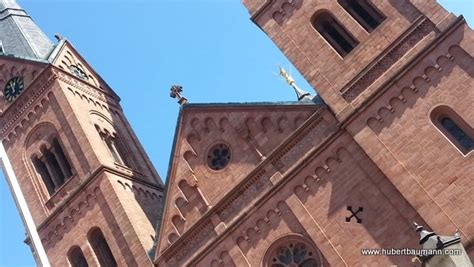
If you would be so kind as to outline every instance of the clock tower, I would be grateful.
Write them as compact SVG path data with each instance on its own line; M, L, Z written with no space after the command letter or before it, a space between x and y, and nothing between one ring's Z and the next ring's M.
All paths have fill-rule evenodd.
M14 0L0 0L0 137L17 178L43 247L52 266L150 266L149 253L153 246L159 208L162 204L162 182L129 124L120 105L120 99L99 75L67 40L58 37L58 44L53 44L19 5Z

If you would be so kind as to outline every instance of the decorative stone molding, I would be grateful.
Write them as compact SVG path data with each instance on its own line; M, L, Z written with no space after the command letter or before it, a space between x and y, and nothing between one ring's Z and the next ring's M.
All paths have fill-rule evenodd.
M235 262L233 260L230 256L228 251L226 250L222 250L224 251L220 251L218 255L216 255L216 259L212 260L211 263L211 267L215 267L228 266L236 266Z
M4 115L4 119L6 122L0 132L3 139L7 138L7 142L14 138L23 127L27 125L27 122L36 116L47 104L51 95L42 96L58 76L45 74L41 79L36 80L34 84L30 85L30 89L39 88L36 90L27 90L17 99L15 107L7 110Z
M230 198L224 200L223 206L216 212L222 221L229 221L232 215L240 211L259 193L266 188L270 186L269 179L265 174L266 172L265 170L261 170L260 172L256 174L246 183L240 187L239 192Z
M170 266L181 266L180 263L187 258L186 256L193 251L194 251L206 243L209 239L211 237L216 235L211 220L207 220L202 224L191 234L186 236L180 243L167 253L168 255L165 256L165 259Z
M456 50L462 50L462 48L457 45L452 45L444 55L438 56L434 64L426 67L423 72L412 78L410 84L403 87L395 93L385 105L378 107L376 113L371 116L367 119L366 124L374 131L378 128L380 128L379 124L382 124L387 121L388 117L407 104L408 100L420 93L420 84L424 83L429 84L436 75L440 75L444 70L442 66L446 66L450 62L454 62L456 58L452 55L457 53Z
M152 200L159 199L157 200L162 200L162 196L163 195L157 194L154 192L150 192L149 190L145 189L142 187L135 184L134 185L130 185L128 182L120 181L122 180L117 180L117 184L118 183L122 186L124 190L128 190L138 196L142 196L146 198L148 198Z
M99 106L104 109L108 110L108 106L112 106L115 108L120 110L120 107L116 104L118 100L108 95L100 89L93 86L88 83L81 80L62 70L54 69L54 72L57 76L59 80L67 84L76 89L77 90L69 89L74 95L78 96L83 100L94 103L94 105ZM106 105L102 104L101 102L105 103Z
M364 70L357 77L341 90L342 96L348 103L355 99L365 90L371 85L411 49L431 32L436 31L436 26L426 17L420 17L398 42L395 42L393 47L389 48L379 59L377 59Z
M325 181L328 177L332 171L332 168L335 168L343 162L342 160L341 153L345 153L350 154L350 152L344 147L340 147L334 150L337 151L332 155L327 157L321 161L323 163L314 167L314 171L309 175L305 177L299 178L300 182L294 186L293 191L297 197L301 200L301 196L309 192L314 185L314 184L318 184Z
M73 224L81 217L89 210L96 198L100 191L100 188L96 186L92 188L86 192L81 193L80 199L76 199L75 202L64 207L65 210L62 214L62 218L56 218L55 221L60 221L57 223L52 223L48 224L45 228L39 230L42 243L47 248L53 247L57 241L59 241L62 237Z
M256 21L265 14L271 14L271 18L272 18L279 24L281 24L290 18L297 9L301 8L303 0L268 0L265 4L261 5L255 13L253 14L252 19Z
M272 220L279 220L282 215L281 210L277 207L284 202L280 202L273 208L265 211L263 216L255 220L255 224L245 230L242 235L235 238L237 244L242 251L246 251L246 247L248 246L249 242L255 241L256 235L261 233L271 228Z
M292 16L295 10L301 7L302 1L303 0L286 0L282 1L276 1L277 3L272 14L272 18L278 23L281 24Z
M305 151L315 143L319 141L318 136L320 132L316 127L324 122L323 116L318 114L322 114L322 110L318 110L313 116L315 118L308 127L305 127L304 131L295 136L291 140L288 144L283 145L284 149L281 150L277 155L272 158L271 164L280 170L281 169L292 165L292 163L296 162L298 158L302 156Z

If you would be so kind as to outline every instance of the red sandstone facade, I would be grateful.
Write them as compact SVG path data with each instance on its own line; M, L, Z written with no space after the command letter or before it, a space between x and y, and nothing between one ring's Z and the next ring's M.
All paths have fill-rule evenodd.
M54 266L115 266L294 266L413 266L412 256L362 256L361 248L418 248L418 237L411 224L415 221L440 233L451 233L458 229L467 251L474 259L473 155L471 146L466 145L474 136L474 83L474 35L463 20L448 13L434 1L398 1L366 0L366 7L374 21L365 21L347 10L348 1L296 0L243 0L253 20L281 49L317 91L325 103L308 101L280 103L230 104L186 104L181 108L165 196L161 182L121 110L118 97L67 41L61 40L47 62L0 55L2 83L17 75L23 77L26 89L12 102L0 98L0 135L18 177L50 262ZM446 126L446 117L464 134L463 140ZM156 249L153 242L157 223Z
M162 183L129 125L119 105L119 98L92 69L67 41L62 40L56 49L56 57L48 64L5 56L0 58L2 69L2 80L6 82L11 77L24 76L25 90L12 104L1 97L1 137L28 204L51 266L80 266L72 263L80 250L89 266L111 266L113 261L119 266L152 266L148 253L152 248L159 207L162 202ZM111 251L114 259L105 264L99 258L99 251L105 242L100 239L95 248L91 243L94 233L100 233ZM69 70L71 65L79 67L87 77L78 78ZM108 146L106 140L114 139L114 146L120 146L120 156ZM44 175L54 181L55 189L50 191ZM55 145L54 140L58 140L59 148ZM58 181L61 176L65 181Z
M279 47L317 91L327 105L310 104L244 105L184 105L181 112L167 185L166 199L155 258L155 266L297 266L379 266L413 266L413 256L363 256L361 250L365 248L419 248L419 237L414 231L412 224L415 220L439 233L453 233L457 228L470 257L474 258L474 227L473 214L474 166L472 148L474 117L474 59L474 34L462 18L458 18L447 12L434 1L365 1L375 21L362 21L344 7L344 1L298 0L243 0L253 20ZM212 160L228 154L214 150L216 143L227 146L231 155L227 166L215 171ZM455 136L446 123L454 123L466 139ZM323 22L329 20L338 25L330 28Z

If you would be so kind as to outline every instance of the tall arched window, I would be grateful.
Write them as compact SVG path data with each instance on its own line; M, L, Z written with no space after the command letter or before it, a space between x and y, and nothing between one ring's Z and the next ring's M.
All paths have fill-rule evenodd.
M62 176L66 179L73 175L72 174L71 167L62 148L61 147L57 138L53 138L52 142L52 146L51 150L57 159L61 172Z
M282 238L271 245L266 254L264 260L264 265L262 266L269 267L318 267L323 266L324 260L318 249L304 238L296 236Z
M50 196L64 184L66 180L72 176L72 172L71 167L59 142L57 138L52 138L48 144L41 146L38 153L31 158L32 163L35 169L38 174L42 179L48 192Z
M55 186L51 176L49 172L46 167L46 164L37 157L39 156L33 156L31 160L32 160L33 165L38 173L42 179L46 187L49 194L52 195L55 191Z
M117 264L108 244L101 230L97 228L94 228L89 234L89 242L100 264L100 266L105 267L113 267L117 266Z
M108 150L114 159L115 162L125 166L130 166L129 159L125 156L127 155L124 148L123 149L123 145L118 138L116 133L111 133L107 130L103 130L97 125L95 125L96 128L102 140L108 149Z
M464 155L470 152L474 149L474 132L473 128L468 125L454 110L447 106L440 106L431 111L431 119L433 123Z
M377 10L369 0L338 0L339 4L364 28L367 32L371 32L380 25L385 18L385 16Z
M358 41L327 11L324 11L317 14L313 17L312 24L313 26L333 48L343 57L349 53L358 45Z
M68 254L68 258L69 262L72 267L87 267L89 266L85 257L81 249L77 246L76 246L72 248L71 248Z

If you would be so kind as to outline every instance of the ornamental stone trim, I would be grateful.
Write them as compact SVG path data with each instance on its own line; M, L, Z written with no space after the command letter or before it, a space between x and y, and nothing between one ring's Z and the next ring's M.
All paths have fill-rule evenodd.
M343 99L349 102L355 100L359 95L371 85L399 60L411 49L425 37L430 33L436 30L436 26L426 17L420 17L415 23L402 40L392 48L372 65L369 65L368 69L364 70L362 76L357 77L348 88L346 87L341 90Z

